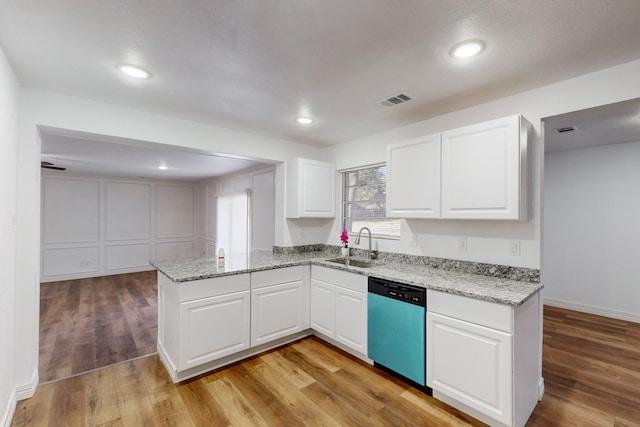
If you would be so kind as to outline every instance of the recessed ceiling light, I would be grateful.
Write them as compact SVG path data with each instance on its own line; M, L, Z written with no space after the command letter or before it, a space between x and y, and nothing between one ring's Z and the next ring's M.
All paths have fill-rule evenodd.
M159 165L158 168L160 170L167 170L168 168L167 166L163 164L164 165Z
M129 64L120 63L116 65L116 68L122 72L132 77L142 79L146 79L151 77L151 73L137 66Z
M469 58L474 56L478 54L484 50L485 45L482 41L478 40L466 40L456 45L451 49L450 54L453 58L460 59Z
M308 117L298 117L295 119L297 123L306 125L309 124L313 123L314 120L312 118Z

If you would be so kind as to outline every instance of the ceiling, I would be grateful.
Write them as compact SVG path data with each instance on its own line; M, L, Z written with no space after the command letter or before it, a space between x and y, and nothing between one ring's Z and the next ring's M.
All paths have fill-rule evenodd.
M640 141L640 98L550 117L543 119L545 136L545 152L561 151L565 150ZM557 129L574 126L575 131L558 133Z
M65 167L65 171L46 169L46 175L83 175L128 178L141 178L188 182L195 182L244 170L263 164L255 161L245 159L225 157L206 152L140 141L58 130L44 127L41 131L42 154L40 160L49 162L58 167ZM168 167L164 170L159 169L160 165Z
M640 0L616 0L614 4L600 0L476 0L403 0L401 4L387 0L324 0L249 2L217 0L138 0L91 2L84 0L3 0L0 4L0 41L23 86L73 95L300 142L325 146L376 133L535 87L640 58ZM68 168L65 173L196 181L235 172L260 164L251 160L231 158L148 143L45 129L42 138L42 160ZM638 140L638 102L631 101L545 119L545 151ZM448 55L452 46L464 39L482 39L486 44L485 52L474 58L459 61ZM124 62L137 64L153 72L150 80L137 80L121 74L114 65ZM379 101L399 93L409 94L414 99L393 107L381 106ZM316 121L305 127L293 120L298 115L311 115ZM557 135L553 128L575 125L579 131ZM167 163L168 170L158 170L160 163Z
M640 0L535 0L401 0L301 0L238 1L222 0L125 0L103 1L69 0L3 0L0 4L0 41L23 86L78 96L320 146L330 145L376 133L535 87L640 58ZM486 44L485 52L474 58L456 61L449 54L452 45L466 39L482 39ZM135 63L153 72L150 80L135 80L118 72L115 63ZM393 107L383 107L377 102L403 91L415 99ZM298 114L309 114L316 122L303 127L293 121Z

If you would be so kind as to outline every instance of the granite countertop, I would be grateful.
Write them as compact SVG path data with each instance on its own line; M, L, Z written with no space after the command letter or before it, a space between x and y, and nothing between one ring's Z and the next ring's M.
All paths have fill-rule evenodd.
M486 276L404 263L373 261L373 266L366 268L347 266L326 261L337 257L333 252L314 252L287 254L276 254L266 251L254 251L247 254L232 254L225 256L225 267L217 268L217 259L214 257L159 261L152 263L156 268L174 282L182 282L300 265L311 264L389 280L483 300L516 306L521 305L542 288L542 284Z

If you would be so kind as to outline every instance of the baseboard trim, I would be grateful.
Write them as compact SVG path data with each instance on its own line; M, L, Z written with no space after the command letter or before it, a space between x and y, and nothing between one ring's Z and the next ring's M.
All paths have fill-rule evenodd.
M538 386L538 401L541 401L544 395L545 391L545 389L544 378L540 378Z
M24 400L33 397L36 391L39 381L39 372L37 369L33 372L30 384L20 386L16 388L16 397L17 401Z
M544 304L555 307L568 309L581 312L608 317L631 322L640 323L640 314L633 313L589 305L556 299L550 298L544 298Z
M3 412L2 417L0 420L0 427L10 427L14 416L17 404L16 395L15 391L11 393L11 394Z

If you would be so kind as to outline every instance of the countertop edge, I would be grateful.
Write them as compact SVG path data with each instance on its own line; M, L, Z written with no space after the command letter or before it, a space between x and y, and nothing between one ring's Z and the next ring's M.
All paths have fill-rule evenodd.
M158 271L175 283L187 283L191 281L222 277L283 268L292 267L303 265L314 265L357 274L374 277L417 286L436 291L444 292L490 302L508 305L515 307L522 305L540 291L544 286L540 283L522 282L534 288L527 295L522 298L517 299L513 298L509 299L471 292L463 289L457 289L433 283L418 282L397 277L392 274L384 274L368 268L363 268L351 266L347 266L327 261L326 257L320 257L316 259L296 260L284 261L273 264L229 271L219 271L209 274L204 274L200 276L190 276L187 278L177 278L170 275L154 262L151 263ZM502 279L485 276L480 276L489 280L493 279L498 280L505 280L518 282L510 279ZM393 272L393 268L389 268L390 272ZM381 268L387 268L389 267L379 266Z

